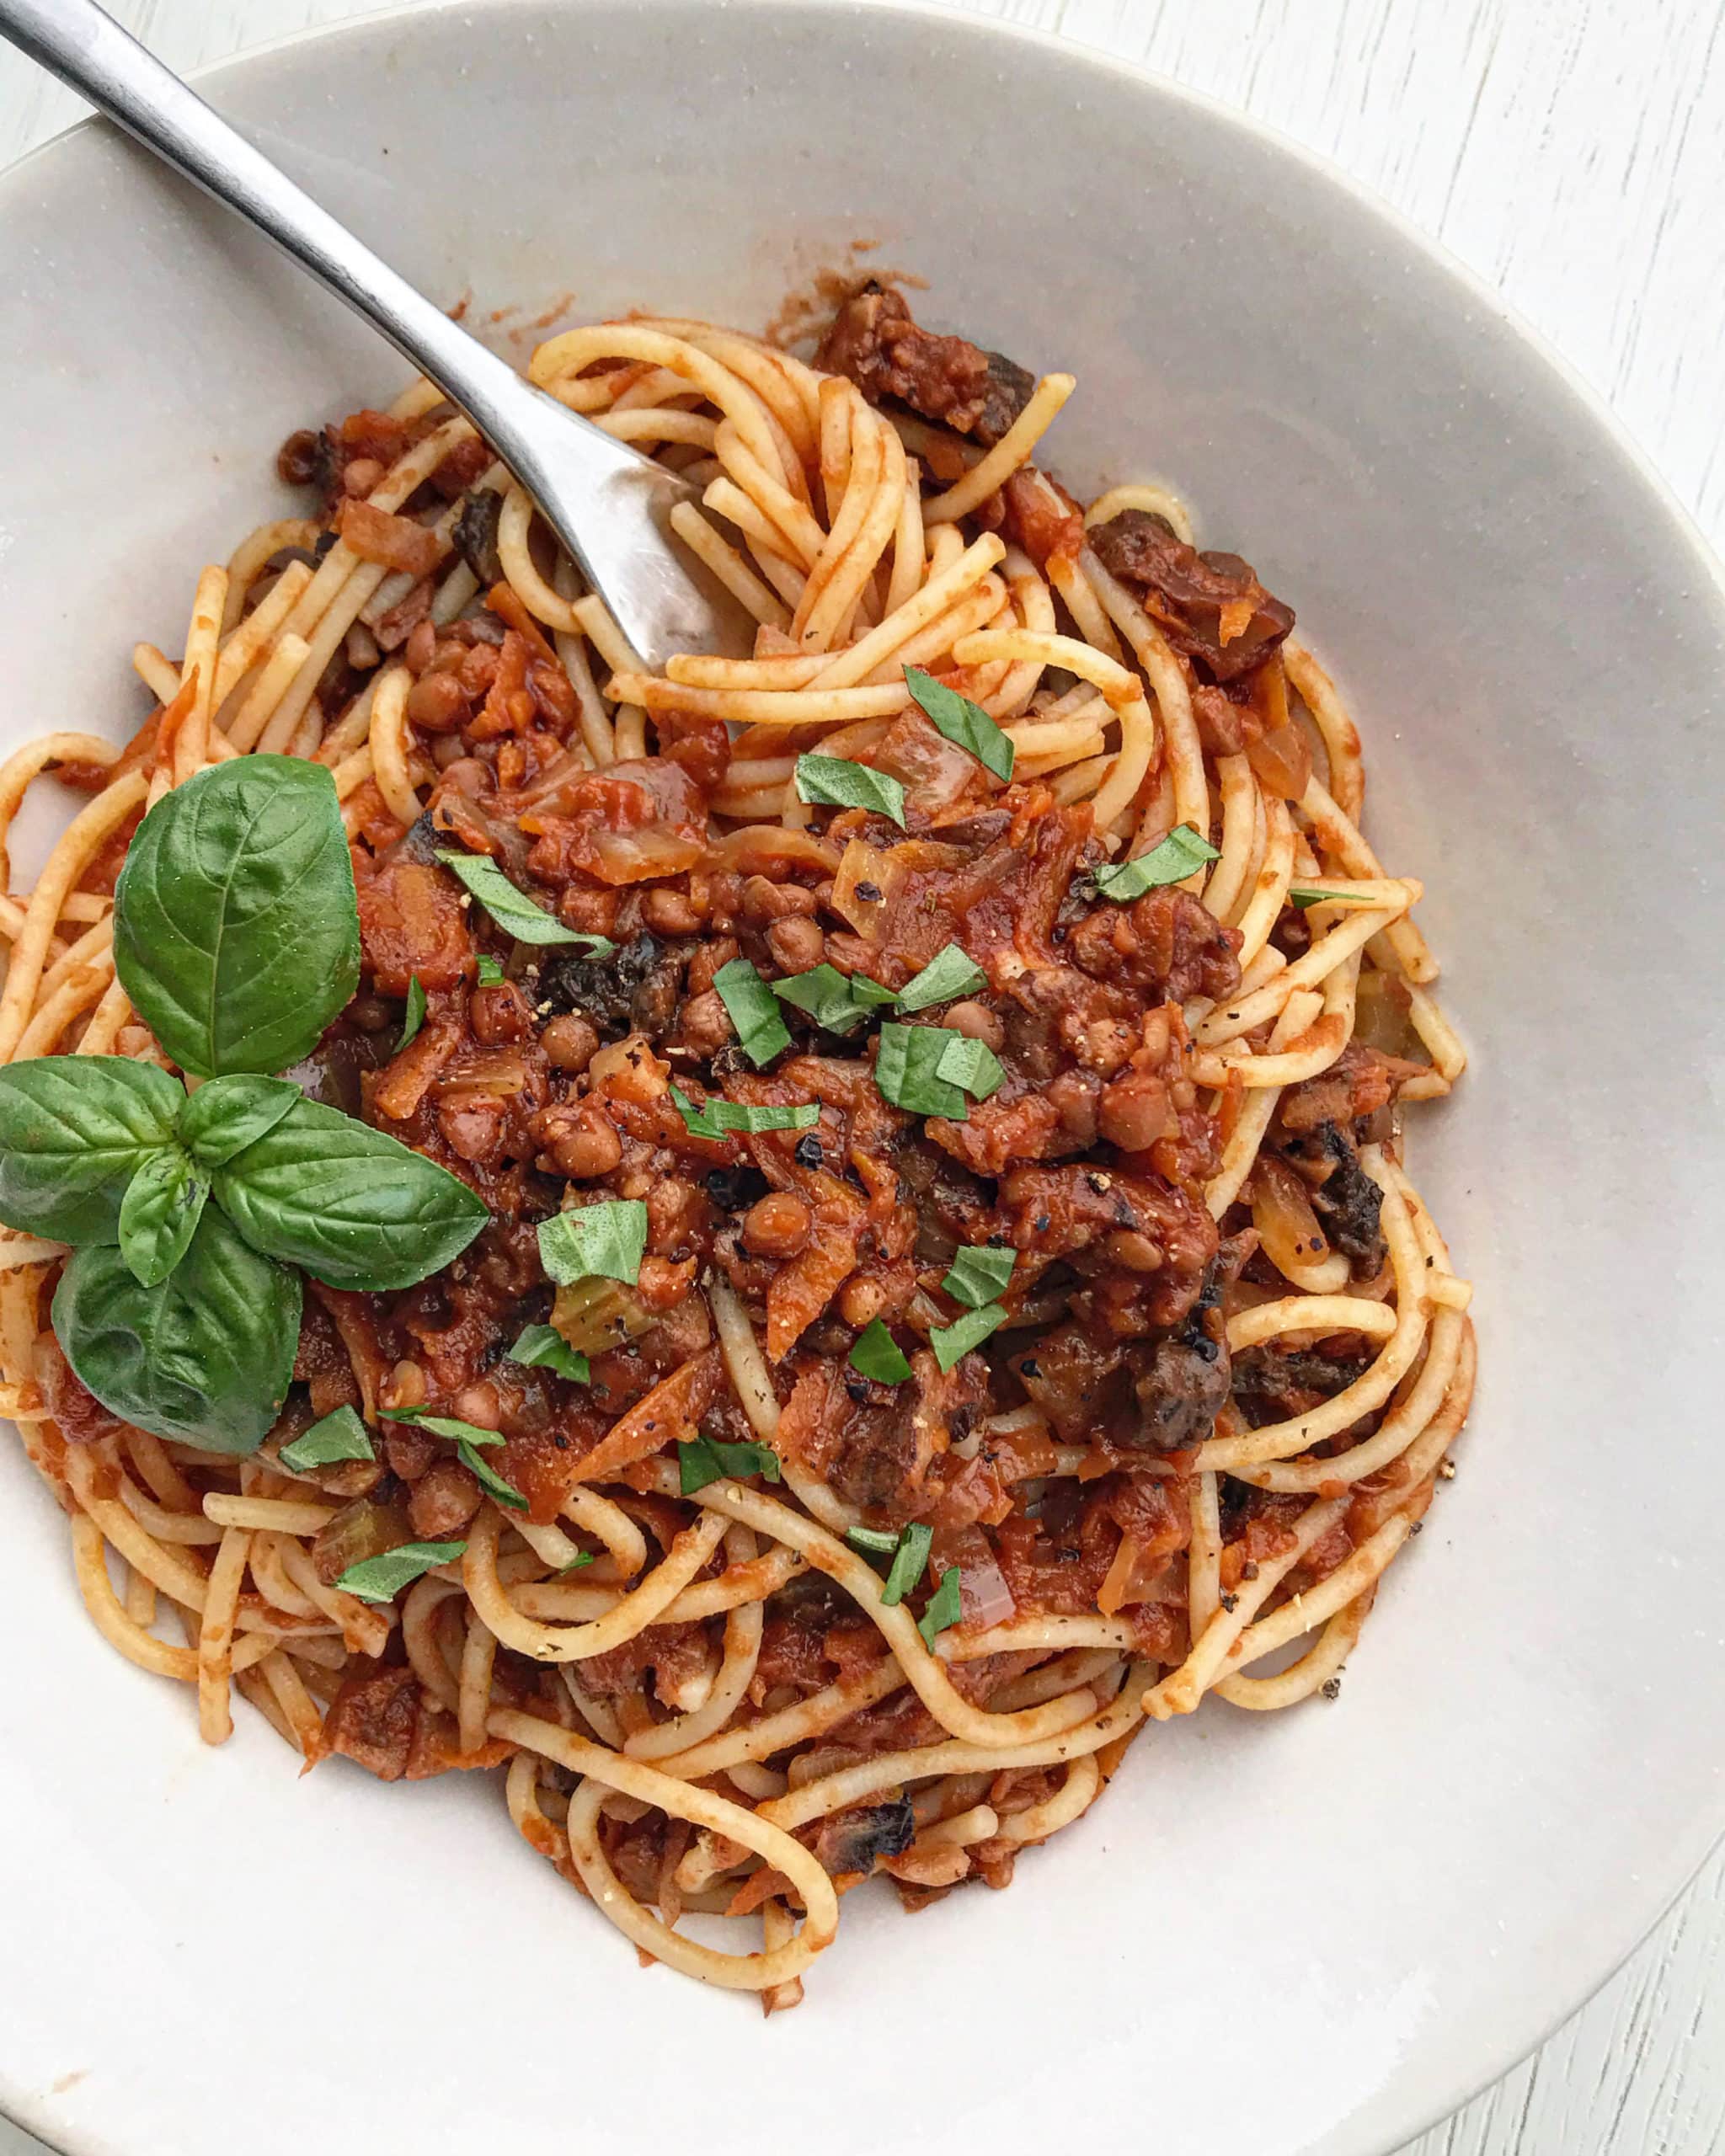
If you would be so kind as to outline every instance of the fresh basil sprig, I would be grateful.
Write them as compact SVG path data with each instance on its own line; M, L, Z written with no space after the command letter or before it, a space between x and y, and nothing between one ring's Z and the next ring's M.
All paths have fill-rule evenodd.
M467 1185L403 1143L329 1107L302 1097L275 1127L215 1171L214 1194L249 1243L266 1254L300 1265L332 1287L374 1293L404 1288L426 1278L464 1250L489 1215L483 1203Z
M114 948L120 983L168 1057L183 1070L204 1078L232 1072L276 1072L305 1057L356 991L361 956L351 857L329 769L300 759L264 755L243 756L205 770L168 794L147 814L131 841L115 889Z
M304 1098L299 1088L285 1080L259 1075L234 1075L210 1082L180 1105L174 1134L197 1162L208 1170L218 1169L275 1128Z
M207 1204L179 1263L157 1285L147 1288L136 1279L119 1247L104 1242L77 1249L68 1262L52 1302L52 1327L76 1374L105 1407L136 1428L211 1452L242 1456L254 1452L275 1422L286 1396L298 1342L302 1289L299 1274L253 1251L216 1206Z
M467 1186L423 1155L269 1074L309 1053L358 985L359 917L347 840L329 771L302 760L264 755L212 766L163 798L139 825L115 889L115 945L119 977L138 1011L179 1068L207 1081L191 1094L156 1065L117 1057L56 1056L0 1069L0 1221L74 1246L53 1303L53 1327L73 1372L109 1412L152 1433L226 1454L253 1452L280 1414L297 1349L303 1270L337 1288L373 1292L414 1285L464 1249L489 1216Z
M133 1177L155 1153L171 1143L185 1095L168 1074L154 1065L122 1058L67 1055L28 1061L0 1068L0 1220L22 1232L75 1244L117 1241L121 1202Z
M180 1263L200 1220L211 1188L209 1178L179 1145L168 1145L149 1156L135 1172L122 1199L119 1219L119 1241L122 1257L138 1283L147 1288L158 1286Z

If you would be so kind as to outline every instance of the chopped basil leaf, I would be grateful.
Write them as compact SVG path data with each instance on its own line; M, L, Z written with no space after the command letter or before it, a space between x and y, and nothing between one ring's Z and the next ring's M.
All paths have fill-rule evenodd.
M855 1342L848 1357L849 1365L862 1376L878 1383L894 1385L903 1382L911 1375L910 1364L894 1340L884 1321L878 1316L865 1327Z
M711 1438L703 1434L687 1443L678 1444L681 1494L686 1497L724 1477L744 1478L758 1473L771 1483L781 1481L780 1460L769 1446L754 1442L731 1444Z
M648 1232L647 1207L643 1200L603 1200L555 1214L538 1225L538 1240L542 1262L549 1278L564 1286L588 1278L607 1278L632 1285L638 1281Z
M501 1433L457 1418L437 1415L424 1409L378 1407L377 1413L383 1419L409 1423L424 1429L436 1436L477 1445L493 1446L505 1443Z
M581 1551L568 1563L560 1568L553 1577L561 1578L595 1562L594 1556L591 1552Z
M947 1293L968 1309L979 1309L999 1298L1012 1278L1017 1256L1012 1249L987 1245L961 1246L954 1254L953 1265L941 1283Z
M316 1422L289 1445L281 1448L279 1456L282 1464L296 1472L342 1461L371 1461L377 1456L361 1418L352 1406L343 1405Z
M590 1373L588 1356L570 1348L553 1326L545 1322L526 1326L509 1352L508 1360L527 1366L548 1368L566 1379L584 1384L590 1381Z
M615 947L609 939L570 930L515 887L494 862L482 855L440 848L436 857L463 883L500 929L520 942L537 945L584 945L595 956L604 956Z
M966 1038L947 1027L883 1023L874 1075L878 1088L886 1100L911 1113L964 1121L969 1114L964 1095L959 1084L942 1073L941 1065L948 1048Z
M495 958L487 954L480 954L477 960L477 985L489 986L501 985L505 978L502 966Z
M527 1501L523 1495L489 1465L470 1442L463 1441L457 1445L457 1456L485 1491L495 1500L510 1509L524 1511L527 1509Z
M961 1614L961 1575L959 1567L951 1566L943 1572L938 1586L917 1625L925 1643L932 1651L936 1636L958 1622Z
M875 1529L859 1525L846 1529L845 1540L854 1547L868 1554L889 1556L895 1554L899 1547L900 1535L895 1531Z
M896 1606L922 1577L927 1566L932 1540L932 1527L926 1523L916 1522L907 1524L901 1532L881 1598L884 1605Z
M1007 1313L999 1303L993 1303L970 1310L950 1326L932 1328L928 1340L942 1372L949 1372L964 1355L988 1338L1005 1321Z
M335 1582L337 1588L365 1601L387 1604L402 1589L438 1566L460 1559L467 1546L465 1540L435 1542L409 1542L350 1566Z
M403 1051L417 1035L424 1023L427 1007L426 993L416 974L411 977L406 1001L403 1030L397 1044L397 1054Z
M988 1098L1003 1082L1005 1072L998 1059L985 1043L943 1028L948 1032L948 1043L936 1067L938 1078L959 1086L978 1101Z
M958 945L949 942L898 992L897 1006L900 1011L917 1011L933 1005L970 995L987 985L987 977Z
M1219 858L1219 851L1189 825L1177 825L1154 848L1126 862L1099 867L1092 873L1099 894L1117 903L1132 900L1152 889L1182 882L1207 862Z
M1333 904L1346 907L1365 908L1378 905L1380 901L1356 893L1327 891L1290 885L1287 894L1288 903L1302 910L1319 905Z
M846 1035L865 1022L870 1009L895 1001L894 993L865 974L846 975L825 961L812 969L771 984L774 995L805 1012L825 1030Z
M820 1120L818 1104L756 1106L734 1103L717 1096L697 1106L675 1084L670 1088L671 1097L691 1135L714 1139L733 1133L751 1133L813 1128Z
M795 785L799 798L805 803L872 810L885 815L900 828L905 828L904 785L889 775L855 761L814 754L799 755L795 766Z
M913 698L942 735L972 754L1002 782L1011 781L1016 756L1013 744L982 707L939 681L920 667L906 665L903 671Z
M765 1065L790 1044L790 1037L779 1012L777 999L759 972L748 960L739 958L729 962L717 972L713 984L733 1022L744 1050L758 1067Z

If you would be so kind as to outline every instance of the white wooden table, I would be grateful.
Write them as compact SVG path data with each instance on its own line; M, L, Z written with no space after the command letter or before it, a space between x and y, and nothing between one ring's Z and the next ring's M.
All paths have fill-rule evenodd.
M1610 401L1716 545L1725 552L1725 408L1719 359L1725 343L1725 0L959 0L977 12L1060 33L1149 65L1252 113L1345 167L1493 282ZM1725 2148L1725 1853L1625 1967L1541 2052L1411 2148L1407 2156L1718 2156ZM368 10L376 0L109 0L111 10L177 68L190 68L250 44ZM0 49L0 166L77 117L77 100ZM24 2156L38 2147L0 2121L0 2156Z

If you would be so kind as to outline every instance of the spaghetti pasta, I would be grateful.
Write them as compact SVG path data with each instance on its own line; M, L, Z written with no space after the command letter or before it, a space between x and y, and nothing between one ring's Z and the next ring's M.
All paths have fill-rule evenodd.
M74 1577L93 1623L126 1659L195 1690L204 1738L227 1737L235 1686L309 1766L339 1754L385 1778L501 1768L517 1830L648 1958L788 2008L836 1930L841 1890L880 1872L912 1907L967 1880L1005 1886L1020 1854L1082 1820L1144 1729L1209 1697L1258 1713L1334 1690L1387 1567L1416 1534L1467 1411L1476 1363L1469 1296L1404 1162L1403 1106L1448 1092L1466 1063L1413 915L1422 884L1386 872L1363 835L1360 739L1338 689L1245 563L1198 552L1181 502L1146 483L1078 506L1031 462L1076 383L920 328L899 296L867 286L843 305L813 365L741 333L677 319L597 323L540 347L533 381L694 477L674 529L759 624L751 653L645 667L487 448L428 386L286 445L283 474L323 491L312 515L263 524L199 578L179 659L140 644L134 663L157 706L128 749L61 732L0 768L0 872L26 796L57 776L88 792L30 887L1 899L0 1065L71 1054L174 1069L128 994L114 879L147 810L236 755L312 760L331 776L358 890L360 989L293 1080L458 1176L489 1214L467 1253L404 1290L305 1280L294 1379L262 1444L239 1458L127 1423L76 1374L53 1317L67 1245L21 1222L0 1241L0 1399L69 1517ZM723 1952L681 1928L691 1910L761 1925Z

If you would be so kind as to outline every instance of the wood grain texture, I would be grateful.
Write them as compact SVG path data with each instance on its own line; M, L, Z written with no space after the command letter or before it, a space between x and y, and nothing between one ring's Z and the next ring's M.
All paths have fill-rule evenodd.
M1444 243L1530 321L1610 405L1716 546L1725 545L1725 435L1718 355L1724 348L1725 9L1714 0L959 0L975 12L1064 35L1159 70L1256 117L1334 162ZM1531 2059L1411 2148L1407 2156L1721 2156L1725 2150L1725 1855L1720 1855L1621 1973ZM365 11L372 0L109 0L114 12L175 67L190 68L248 45ZM77 117L78 102L8 51L0 51L0 165ZM0 2156L36 2148L0 2121ZM1434 1856L1433 1892L1449 1891Z

